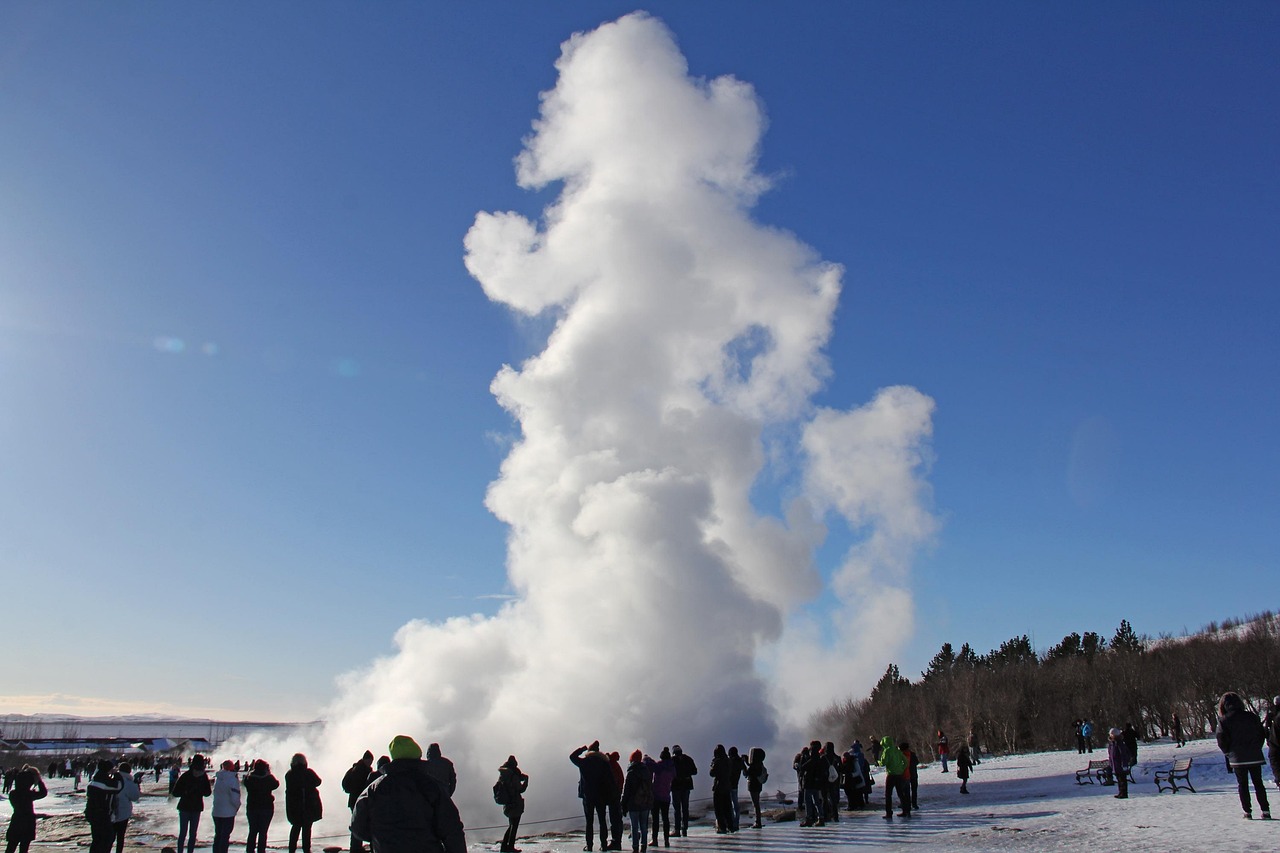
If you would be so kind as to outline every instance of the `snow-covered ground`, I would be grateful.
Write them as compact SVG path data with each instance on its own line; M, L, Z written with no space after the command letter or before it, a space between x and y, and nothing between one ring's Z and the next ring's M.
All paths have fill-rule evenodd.
M1131 851L1280 850L1280 820L1268 822L1243 820L1234 780L1212 740L1200 740L1180 750L1168 743L1142 745L1129 800L1114 800L1115 788L1076 784L1073 777L1089 757L1103 758L1105 751L1079 757L1074 751L985 758L970 780L970 795L960 795L954 773L943 775L938 764L921 767L920 808L910 819L883 820L882 800L876 810L841 814L841 820L823 827L801 828L795 821L767 822L762 830L744 828L735 835L717 836L706 819L691 828L691 837L671 839L672 851L791 853L802 851L877 851L923 846L945 850ZM52 817L42 823L35 849L73 849L87 844L81 796L71 794L69 780L53 780L51 798L37 805ZM130 844L155 847L172 844L177 819L162 786L146 785ZM582 819L554 825L571 833L522 838L518 845L527 853L575 853L583 848ZM1194 757L1191 779L1198 792L1156 793L1152 772L1169 767L1175 757ZM470 850L496 850L497 831L468 830ZM280 808L272 828L271 846L283 846L289 829ZM1273 803L1280 812L1280 794L1268 768L1264 773ZM232 850L242 849L245 827L239 819ZM211 839L212 822L206 818L201 827L201 847ZM346 845L346 839L316 839L315 850L327 845ZM791 778L792 773L774 767L771 783ZM7 823L8 803L0 807L0 817ZM555 816L529 814L528 822ZM497 805L491 823L502 823ZM538 825L525 824L528 832L538 831Z

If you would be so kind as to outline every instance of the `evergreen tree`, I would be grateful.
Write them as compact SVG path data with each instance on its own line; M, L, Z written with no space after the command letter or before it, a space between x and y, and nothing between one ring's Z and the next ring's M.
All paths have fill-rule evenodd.
M1122 653L1139 653L1145 651L1145 645L1132 628L1128 620L1122 620L1111 641L1111 651Z

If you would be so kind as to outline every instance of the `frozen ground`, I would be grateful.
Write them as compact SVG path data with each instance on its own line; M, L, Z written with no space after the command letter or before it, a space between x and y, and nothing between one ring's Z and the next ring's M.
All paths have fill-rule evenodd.
M1164 742L1141 747L1129 800L1114 800L1115 787L1076 786L1073 773L1087 762L1073 751L987 758L975 769L968 796L960 795L954 774L943 775L937 765L921 767L920 810L910 819L883 820L881 810L842 814L839 824L803 829L795 821L767 822L762 830L744 828L737 835L717 836L707 822L691 828L691 837L672 839L672 851L760 851L764 853L797 853L801 851L871 851L916 848L966 851L1011 850L1085 851L1146 850L1157 851L1280 850L1280 821L1243 821L1234 782L1212 740L1201 740L1179 750ZM51 797L39 810L52 816L41 824L40 837L33 849L73 849L87 844L87 833L78 813L83 806L82 795L72 795L68 780L54 780ZM146 785L137 824L131 827L131 847L172 845L176 821L172 801L165 798L162 786ZM568 853L582 850L581 819L555 825L569 834L521 838L520 847L527 853ZM1157 793L1151 775L1182 755L1195 758L1191 779L1199 792ZM491 816L467 816L471 851L495 850L498 833L480 830L478 822L501 823L498 806ZM272 846L283 846L289 827L279 812L271 836ZM1267 769L1268 793L1280 811L1280 794ZM244 825L238 820L233 851L243 850ZM201 825L202 846L207 845L213 827L207 818ZM316 852L324 845L345 844L345 839L317 839ZM774 767L770 781L777 782L792 775ZM0 807L0 817L8 824L8 802ZM530 814L529 821L552 816Z

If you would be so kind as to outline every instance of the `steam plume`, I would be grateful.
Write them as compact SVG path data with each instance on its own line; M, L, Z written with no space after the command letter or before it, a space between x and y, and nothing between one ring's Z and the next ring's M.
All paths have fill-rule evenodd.
M912 388L891 388L853 411L814 410L811 400L830 371L824 354L843 274L791 235L753 222L748 210L770 182L755 169L765 118L751 86L731 78L695 80L665 26L639 12L565 42L556 87L543 95L541 114L516 163L521 187L562 187L538 224L514 213L481 213L465 238L466 266L490 298L528 316L549 313L556 321L542 352L496 376L491 389L521 431L488 494L487 507L510 527L508 575L516 596L497 615L405 624L396 635L397 653L347 677L313 749L333 780L364 750L402 732L440 743L459 766L459 801L468 824L491 822L497 814L485 791L502 759L514 752L532 777L529 817L577 814L572 748L596 738L620 752L680 743L703 763L715 742L770 746L814 709L876 675L911 624L905 573L913 552L933 531L924 481L933 402ZM844 517L856 543L828 586L812 560L830 511ZM756 509L750 492L765 471L794 497L772 514ZM816 614L804 608L826 589L831 594ZM858 622L858 640L841 628Z

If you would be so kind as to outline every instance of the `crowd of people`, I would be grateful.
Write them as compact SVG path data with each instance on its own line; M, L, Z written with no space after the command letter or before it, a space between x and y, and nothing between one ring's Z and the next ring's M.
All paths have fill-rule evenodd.
M433 742L424 753L411 737L399 734L378 761L367 749L341 779L351 817L351 853L396 853L428 849L466 853L465 833L453 796L458 782L454 765ZM603 752L597 740L574 750L568 758L579 770L578 792L585 819L586 851L593 851L598 828L600 851L623 850L623 815L628 819L633 853L688 835L690 796L699 767L678 745L663 747L656 760L636 748L623 769L620 752ZM812 741L793 758L804 828L839 821L843 791L847 811L871 808L876 767L884 770L884 818L902 817L919 809L919 756L909 743L885 736L838 751L833 742ZM281 787L267 761L224 761L211 780L204 755L196 754L186 766L171 769L169 794L176 799L179 818L177 853L193 853L205 800L212 797L213 853L229 853L236 818L243 806L247 820L246 853L264 853L275 806L275 791ZM1272 819L1262 774L1266 744L1274 777L1280 783L1280 695L1264 718L1249 709L1238 693L1228 692L1218 702L1217 742L1236 781L1245 818L1252 818L1255 798L1263 820ZM86 788L84 815L90 826L90 853L122 853L133 806L139 799L142 771L123 761L98 760ZM761 795L769 777L764 749L755 747L744 756L736 747L715 746L709 768L716 833L729 834L740 830L739 793L744 779L756 828L762 827ZM312 826L323 817L319 778L302 753L296 753L284 775L285 814L290 826L288 853L311 853ZM39 770L27 765L4 772L4 786L13 809L6 835L6 853L27 853L37 833L34 803L49 794ZM499 768L492 794L509 822L500 844L501 853L514 853L529 780L513 754ZM1117 799L1127 798L1130 769L1136 765L1139 736L1132 723L1108 731L1107 754ZM963 795L981 751L973 737L954 748L944 731L937 731L933 749L946 775L953 764ZM1092 752L1093 721L1083 718L1076 723L1078 751ZM75 773L71 763L51 765L51 775ZM1179 748L1185 744L1175 716L1174 738Z

